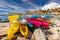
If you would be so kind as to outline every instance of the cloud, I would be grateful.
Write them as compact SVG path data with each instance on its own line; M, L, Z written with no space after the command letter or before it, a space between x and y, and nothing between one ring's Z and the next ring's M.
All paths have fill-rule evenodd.
M26 4L24 5L20 4L20 5L19 7L19 4L17 4L15 3L17 2L12 1L14 2L10 3L6 1L1 1L0 4L0 10L5 10L3 11L9 12L20 13L24 13L28 11L31 11L40 9L40 7L34 4L28 0L21 0L21 1ZM30 5L31 6L26 6L26 5ZM23 8L25 7L29 7L27 8ZM15 6L14 4L15 4L16 4ZM23 5L24 7L22 7ZM12 4L12 3L13 3L13 4Z
M31 7L27 6L30 7L27 9L23 7L19 6L15 6L17 5L19 4L17 4L15 5L7 3L6 1L1 1L0 4L0 10L5 10L3 11L10 12L19 13L23 13L29 11L36 10L34 9L39 9L38 6L30 2L27 0L23 1L24 2L28 1L26 4L27 5L27 4L32 6ZM22 3L21 5L23 6ZM15 3L14 1L13 3ZM34 8L31 8L32 7Z
M21 13L25 12L25 10L28 10L24 8L19 6L12 5L4 3L0 3L0 10L4 10L10 12Z
M20 0L23 2L32 6L34 9L39 8L39 6L33 3L28 0Z
M42 10L46 10L51 9L60 8L60 5L57 3L53 3L55 2L44 5L41 9Z
M39 9L44 8L44 9L47 9L47 7L45 8L44 7L48 5L45 5L44 7L42 7L36 4L32 3L30 0L19 0L19 1L18 0L0 0L0 10L3 10L7 12L23 13L29 11L39 10ZM49 1L50 3L52 0ZM51 8L50 6L49 8ZM52 7L53 7L53 4ZM53 1L54 1L54 0ZM56 0L55 1L56 1ZM42 2L42 1L41 1ZM18 3L19 2L19 3ZM54 4L55 5L55 4ZM60 7L60 6L59 6Z
M60 2L60 0L50 0L50 3L53 2L57 3Z
M22 0L20 1L26 2L30 1L28 0Z

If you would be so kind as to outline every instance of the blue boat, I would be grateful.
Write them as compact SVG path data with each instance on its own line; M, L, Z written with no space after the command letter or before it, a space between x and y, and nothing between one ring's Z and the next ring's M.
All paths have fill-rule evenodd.
M27 15L27 17L34 18L39 18L41 16L39 14L35 14L33 15Z
M28 22L27 21L27 25L29 25L29 27L33 27L33 25Z
M42 18L52 18L52 15L46 15Z

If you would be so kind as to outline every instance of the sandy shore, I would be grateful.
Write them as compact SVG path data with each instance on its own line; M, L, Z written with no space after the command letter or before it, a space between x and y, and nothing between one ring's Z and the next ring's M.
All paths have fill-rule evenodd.
M0 23L0 36L3 35L7 34L7 32L9 28L9 26L10 26L8 22L4 22L6 23Z

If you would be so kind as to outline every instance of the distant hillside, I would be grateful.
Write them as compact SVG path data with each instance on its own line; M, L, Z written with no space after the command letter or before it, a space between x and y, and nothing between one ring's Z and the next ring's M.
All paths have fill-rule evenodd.
M60 13L60 5L57 3L51 3L44 5L40 10L30 11L32 12L27 12L27 14L44 14L42 15L49 14L53 14L57 15L55 14L59 15Z
M57 9L53 9L43 10L36 10L31 12L27 12L27 14L53 14L57 15L55 14L60 15L60 8L55 8Z

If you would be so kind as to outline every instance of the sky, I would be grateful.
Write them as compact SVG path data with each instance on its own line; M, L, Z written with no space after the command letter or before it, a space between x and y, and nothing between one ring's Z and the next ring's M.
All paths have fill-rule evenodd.
M43 7L44 9L44 6L50 4L51 3L55 3L60 4L60 0L0 0L0 14L4 14L13 13L25 13L29 11L32 11L41 9ZM0 18L2 19L2 18L1 16ZM4 18L5 18L4 16L3 19ZM46 6L46 8L47 8L47 7ZM8 17L6 17L6 18L7 18Z
M60 5L60 0L0 0L0 14L3 13L7 12L18 13L24 13L30 11L41 9L42 6L43 8L43 6L52 2L59 3Z

